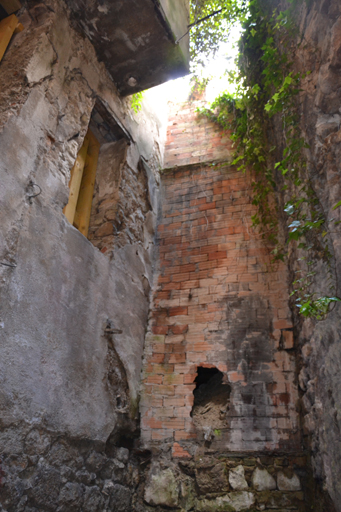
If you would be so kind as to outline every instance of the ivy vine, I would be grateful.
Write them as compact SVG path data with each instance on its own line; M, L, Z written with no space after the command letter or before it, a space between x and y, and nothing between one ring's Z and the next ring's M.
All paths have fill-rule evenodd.
M315 273L312 269L314 262L313 252L318 250L319 257L327 265L331 292L333 288L333 274L331 264L331 254L328 247L328 230L316 195L305 173L306 163L304 149L308 147L301 134L297 104L302 80L310 73L294 72L287 48L295 29L292 19L293 8L280 12L276 10L269 14L263 11L259 0L250 0L249 11L243 22L243 34L239 43L238 71L229 74L229 80L235 85L235 94L225 93L218 97L208 109L201 109L200 113L215 121L225 130L230 130L235 149L233 165L242 171L252 168L254 173L253 187L253 204L257 206L257 211L252 218L253 224L274 246L272 253L274 259L284 260L287 251L286 247L291 242L306 253L299 263L306 270L299 269L300 277L293 282L293 291L299 311L303 316L323 319L329 310L331 304L340 301L339 297L329 296L317 297L313 290ZM276 194L287 198L283 212L287 227L286 245L279 241L279 203L275 201ZM281 123L283 147L272 146L271 133L273 127L272 118Z

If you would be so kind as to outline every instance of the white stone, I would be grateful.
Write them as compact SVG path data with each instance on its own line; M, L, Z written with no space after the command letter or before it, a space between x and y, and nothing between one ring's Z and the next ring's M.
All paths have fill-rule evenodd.
M153 506L159 505L169 507L178 507L179 490L175 476L170 469L160 471L154 470L155 472L150 478L145 489L145 494L144 498L147 503Z
M233 490L242 491L246 490L248 489L248 485L245 479L245 476L244 467L241 465L229 470L229 482Z
M300 481L297 475L296 476L295 472L291 478L286 477L284 473L283 472L279 472L277 476L277 481L278 489L282 491L297 491L301 490L301 486Z
M47 36L44 33L37 45L38 47L36 51L32 57L27 67L26 72L26 76L29 84L36 83L50 75L52 72L53 61L55 60L56 56L54 49L49 41Z
M267 470L263 469L256 468L252 476L252 484L255 489L259 491L270 490L275 490L276 488L276 482L274 478L269 474Z
M238 512L242 510L248 509L255 503L255 499L254 495L250 492L240 491L242 492L233 492L228 494L229 501L226 501L228 503ZM225 497L221 498L225 503Z

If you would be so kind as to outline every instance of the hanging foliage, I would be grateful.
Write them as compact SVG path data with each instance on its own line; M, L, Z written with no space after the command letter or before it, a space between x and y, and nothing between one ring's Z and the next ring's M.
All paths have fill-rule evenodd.
M221 43L227 41L231 27L237 22L243 21L248 11L248 0L191 0L191 8L190 23L194 25L191 28L191 57L192 69L195 71L200 65L204 65L206 60L213 58Z
M334 292L331 256L328 246L328 230L318 199L306 175L306 162L304 150L307 146L302 136L299 121L300 115L298 98L302 81L308 73L294 72L286 47L295 28L291 15L293 10L265 12L261 0L250 0L247 13L230 10L231 18L227 23L232 22L232 15L236 14L239 21L243 19L243 32L239 44L238 70L230 75L230 82L234 83L235 94L225 93L215 100L210 109L202 109L201 113L216 121L221 127L232 131L231 137L235 146L235 158L233 163L240 170L252 169L255 178L252 185L253 204L257 206L257 212L252 218L253 224L273 245L273 257L284 260L287 250L278 240L278 217L284 215L276 207L276 194L285 199L285 217L287 221L287 244L293 244L306 255L301 259L301 265L306 267L305 271L299 269L300 275L293 283L293 291L300 314L321 320L326 315L331 305L340 300L336 297L317 297L314 291L313 253L318 252L328 270L330 292ZM274 126L273 121L281 127L284 147L274 146L270 136ZM211 35L210 43L215 50L215 40ZM208 45L203 51L208 52Z

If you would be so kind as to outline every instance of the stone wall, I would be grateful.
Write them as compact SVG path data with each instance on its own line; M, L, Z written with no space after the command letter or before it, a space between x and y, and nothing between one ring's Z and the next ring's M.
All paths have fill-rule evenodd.
M0 505L1 512L26 512L51 511L68 512L72 511L97 512L109 511L126 512L133 510L133 494L139 482L139 461L133 460L127 448L95 443L85 439L81 441L57 433L45 427L31 425L17 424L2 430L0 435L1 449L1 459L0 486L1 490Z
M304 181L312 187L319 203L318 207L326 220L323 230L327 231L328 245L332 255L329 261L321 259L321 247L317 237L310 239L312 249L310 270L316 272L311 289L318 297L328 295L340 297L341 253L339 224L341 209L333 210L333 206L340 200L341 187L340 174L341 143L340 118L341 57L340 50L341 32L340 3L336 0L299 2L294 16L298 26L297 35L290 46L295 71L311 72L302 82L298 105L302 135L309 146L305 151L307 166ZM321 321L303 318L297 314L297 308L293 299L291 305L293 311L295 348L301 353L299 383L302 400L304 439L312 451L312 462L315 476L329 493L337 510L341 511L341 490L339 478L341 467L340 429L341 387L339 376L341 369L341 353L339 344L341 324L341 309L339 304ZM306 271L305 261L306 253L289 245L289 256L288 265L292 283L300 270ZM275 138L271 143L282 148L282 131L279 119L273 132ZM279 185L282 179L277 175L276 179ZM287 198L282 198L281 207ZM273 4L267 3L272 11Z
M8 512L46 510L103 510L114 499L118 510L129 510L131 497L130 485L133 472L113 447L125 448L126 442L120 439L136 435L138 408L138 394L144 338L149 304L149 284L152 280L153 242L157 205L150 197L157 192L157 172L160 165L162 142L156 116L144 110L139 116L131 112L129 99L121 100L103 64L99 63L90 42L71 28L68 11L62 2L33 3L18 14L25 30L15 35L0 65L0 176L0 264L0 459L0 509ZM62 211L68 200L70 172L89 125L94 106L98 102L130 142L124 153L120 186L113 188L115 205L122 208L128 220L122 227L123 236L114 252L102 253L65 219ZM87 462L93 451L100 462ZM111 142L101 141L103 154ZM110 478L115 467L120 476ZM98 188L103 169L99 169Z
M128 157L129 147L125 139L103 145L100 150L89 230L89 240L105 254L112 255L115 248L120 248L128 244L138 243L146 241L146 230L153 234L155 228L156 214L153 210L152 201L150 194L150 187L157 188L157 184L153 172L145 167L141 161L134 165Z
M248 456L244 454L223 453L218 457L202 453L194 461L188 462L183 461L176 465L168 466L162 458L158 463L154 463L150 469L149 476L145 485L143 496L148 505L138 510L149 511L160 511L174 509L185 511L206 512L259 510L268 512L272 510L304 512L309 509L310 502L305 499L302 486L308 481L305 457L299 456L288 458L278 454L274 457L266 456Z

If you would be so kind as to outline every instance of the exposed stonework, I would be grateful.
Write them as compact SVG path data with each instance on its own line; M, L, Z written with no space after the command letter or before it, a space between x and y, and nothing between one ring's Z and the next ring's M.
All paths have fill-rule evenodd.
M128 449L113 447L108 443L106 447L99 443L94 443L87 440L76 441L49 430L42 425L36 426L19 424L2 430L0 438L1 464L0 462L1 486L0 510L6 512L71 511L97 512L107 510L114 510L118 512L127 512L133 508L133 493L139 482L139 470L138 461L130 458Z
M99 156L98 171L96 177L95 192L93 202L89 238L95 246L99 248L102 252L110 254L114 247L122 247L127 244L138 243L144 239L144 233L146 217L152 208L149 199L147 176L143 165L132 165L131 158L127 159L128 147L126 141L122 140L103 145Z
M198 512L235 512L245 510L272 510L304 512L309 509L309 501L300 490L293 489L279 490L276 484L276 479L285 471L300 482L307 483L306 459L302 457L293 457L288 459L282 456L272 457L255 457L232 454L226 455L221 454L218 458L202 454L196 457L194 461L170 465L167 469L162 469L171 463L163 455L160 462L153 464L149 470L149 475L146 482L141 481L141 486L145 486L144 493L145 500L149 506L141 506L137 510L146 511L180 510ZM260 489L254 482L254 474L268 474L275 484L269 489ZM229 485L231 481L231 474L241 473L242 469L244 488L238 490ZM158 480L161 485L155 485Z
M340 296L341 255L340 236L340 225L336 224L340 220L341 208L333 210L333 206L340 200L341 191L340 172L341 145L340 116L341 59L340 54L341 14L340 3L336 0L299 2L294 17L299 27L297 38L292 39L291 52L295 71L311 73L302 81L298 105L302 135L310 147L306 149L307 167L305 180L315 191L328 227L329 247L331 254L332 284L328 270L328 262L321 259L320 247L312 241L315 250L309 259L315 263L308 269L316 272L312 288L317 297L327 295ZM303 424L306 445L312 449L312 462L315 476L328 492L337 510L341 511L341 489L339 480L341 464L340 434L341 422L339 411L341 407L341 391L339 375L341 370L341 354L339 348L341 309L338 303L322 322L300 317L293 300L292 307L295 329L294 348L302 353L300 360L302 367L299 379L304 419ZM305 253L290 246L288 264L292 282L296 279L297 271L305 267ZM282 130L278 122L273 133L276 138L271 142L280 147L282 143ZM332 510L333 506L331 502L321 506L321 510ZM281 184L281 178L277 175L276 180Z

